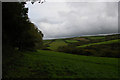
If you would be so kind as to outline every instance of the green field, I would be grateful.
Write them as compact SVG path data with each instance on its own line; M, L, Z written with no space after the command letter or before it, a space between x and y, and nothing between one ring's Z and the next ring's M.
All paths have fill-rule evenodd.
M85 47L95 45L105 44L118 43L120 40L120 39L115 39L117 40L112 40L101 42L88 44L80 46L76 46L79 47Z
M90 37L84 37L86 38L95 40L93 39L105 39L105 37L103 36L88 36Z
M119 78L118 73L118 55L119 57L118 48L119 50L118 44L120 44L117 36L113 35L114 36L104 36L104 39L100 38L99 39L96 37L98 39L93 39L82 37L71 38L50 40L44 40L43 43L45 48L43 50L37 50L36 52L29 52L25 51L21 52L16 52L15 57L8 57L4 58L3 67L3 77L6 78ZM7 55L10 56L10 55L11 54ZM46 50L44 50L45 49L46 47Z
M114 43L119 41L117 40L119 35L115 34L117 35L113 35L99 36L91 36L77 37L70 38L60 39L49 40L45 40L43 41L45 46L46 44L47 46L47 48L51 50L55 51L60 47L68 45L73 46L73 45L77 47L85 47L95 45L105 44L109 44Z
M113 35L97 36L88 36L76 37L70 38L60 39L48 40L46 41L45 39L44 43L50 42L49 44L45 45L46 46L42 49L44 50L48 50L60 52L63 52L72 54L92 56L103 57L109 57L118 58L119 56L119 47L118 45L120 44L119 40L120 42L120 34L113 34Z
M118 58L113 58L99 57L83 56L79 55L75 55L63 53L50 51L39 50L36 52L25 52L21 54L23 54L21 58L22 59L13 60L12 64L8 66L7 67L8 71L7 69L6 74L3 74L4 78L118 78Z
M66 40L66 42L70 43L79 42L77 40Z
M52 43L51 42L51 40L45 40L43 41L44 45Z
M58 48L58 47L67 45L67 43L66 43L62 40L56 40L49 45L51 47L47 47L52 50L57 50Z

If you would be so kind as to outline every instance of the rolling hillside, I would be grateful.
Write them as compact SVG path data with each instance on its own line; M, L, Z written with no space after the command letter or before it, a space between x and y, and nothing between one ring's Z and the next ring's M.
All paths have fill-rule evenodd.
M110 44L115 42L115 43L119 42L120 38L120 36L119 38L120 34L114 34L116 35L112 35L100 36L91 36L77 37L70 38L60 39L46 40L44 40L44 44L50 47L47 47L51 50L56 50L58 47L67 45L71 44L75 44L76 46L77 47L76 43L77 44L81 46L77 46L80 47L85 46L83 47L93 45L107 44Z
M106 78L104 79L109 78L118 79L119 77L119 71L118 73L119 66L118 62L119 56L119 48L118 44L120 44L118 35L112 35L108 36L93 36L69 38L63 39L50 40L46 40L42 41L44 42L43 50L38 50L35 52L33 51L29 52L25 51L21 52L16 52L16 54L11 57L10 58L11 54L7 55L7 59L4 58L3 63L3 78L33 78L37 79L46 78Z
M13 60L11 65L9 64L8 64L6 73L3 73L5 79L6 78L118 78L118 58L95 57L87 56L76 55L63 53L50 51L40 50L36 51L38 52L24 52L21 57L19 57L20 59Z
M68 53L82 55L92 56L107 57L120 57L119 51L120 47L118 46L120 43L120 34L116 34L112 35L98 36L90 36L76 37L70 38L60 39L48 40L44 40L44 45L45 43L43 50L50 50L59 52L63 52ZM46 43L49 41L51 43Z
M95 45L107 44L118 43L120 40L120 39L116 39L114 40L105 41L103 42L93 43L80 46L76 46L79 47L85 47Z

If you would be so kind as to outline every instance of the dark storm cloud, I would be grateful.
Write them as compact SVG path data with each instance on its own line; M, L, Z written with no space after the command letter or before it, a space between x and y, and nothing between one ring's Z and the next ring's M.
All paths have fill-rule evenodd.
M32 22L33 21L43 33L46 36L43 38L55 38L68 37L84 35L101 34L113 33L117 33L118 31L118 3L116 2L77 2L59 3L55 3L49 2L51 3L47 3L43 5L34 4L36 5L27 4L30 9L28 14Z

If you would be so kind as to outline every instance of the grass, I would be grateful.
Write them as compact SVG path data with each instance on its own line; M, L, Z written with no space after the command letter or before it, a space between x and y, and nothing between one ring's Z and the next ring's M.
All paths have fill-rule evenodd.
M51 47L47 47L52 50L57 50L58 48L58 47L67 45L67 43L66 43L62 40L56 40L50 44L48 45Z
M8 68L10 70L6 71L6 75L2 75L6 78L118 78L118 58L95 57L87 56L75 55L63 53L50 51L39 50L36 52L24 52L23 55L20 60L14 60L13 62L14 64L9 65Z
M94 45L107 44L115 43L119 42L120 39L115 39L117 40L112 40L101 42L96 43L92 43L84 45L78 46L76 47L85 47Z
M77 40L65 40L66 42L70 43L79 42Z
M91 36L86 38L90 39L105 39L105 37L103 36Z
M45 40L43 41L44 45L50 44L52 41L53 40Z

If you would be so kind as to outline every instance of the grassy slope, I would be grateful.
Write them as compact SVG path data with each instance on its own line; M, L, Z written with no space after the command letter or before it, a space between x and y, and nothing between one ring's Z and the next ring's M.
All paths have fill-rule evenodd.
M118 58L109 58L85 56L77 55L67 54L58 52L54 52L50 51L39 50L38 52L28 52L24 53L20 60L19 61L15 60L16 61L14 65L13 64L8 66L9 70L7 71L7 75L4 77L8 77L25 78L42 78L46 77L59 78L117 78L118 72Z
M119 42L120 39L115 39L117 40L112 40L101 42L88 44L80 46L77 47L85 47L94 45L107 44L115 43Z
M118 39L118 36L120 35L107 35L105 36L90 36L76 37L71 38L59 39L55 39L55 41L51 43L48 44L49 47L46 48L49 48L51 50L56 51L58 47L68 45L72 43L72 44L76 43L77 42L80 44L80 46L78 46L75 44L77 48L78 47L85 47L93 45L107 44L109 44L115 41L107 41L107 42L104 40L109 40ZM53 40L44 40L44 44L45 44L52 41ZM82 45L81 45L82 44L78 42L83 42ZM92 43L94 41L97 43ZM102 39L103 42L101 42ZM91 40L91 44L90 42Z
M75 40L66 40L66 42L72 43L77 42L79 41Z
M53 40L45 40L43 41L44 45L48 44Z
M93 40L96 39L105 39L105 37L103 36L89 36L84 38L93 39Z
M50 47L47 47L52 50L56 50L58 47L67 45L67 43L66 43L62 40L56 40L50 44Z

